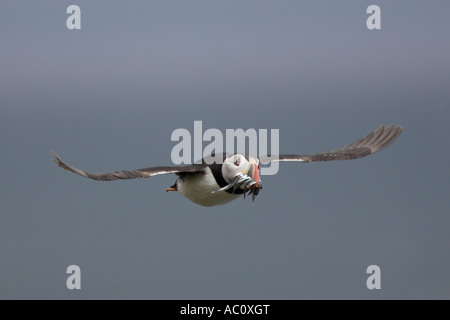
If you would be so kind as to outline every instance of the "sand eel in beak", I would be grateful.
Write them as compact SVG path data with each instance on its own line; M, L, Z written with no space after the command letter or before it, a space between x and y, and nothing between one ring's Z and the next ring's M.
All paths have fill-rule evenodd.
M165 191L177 191L192 201L203 206L213 206L227 203L242 196L251 195L253 201L262 188L262 184L259 173L260 163L267 163L271 161L295 161L300 162L346 160L360 158L374 153L388 146L401 134L403 127L392 125L386 128L382 126L355 142L341 148L326 152L305 155L293 154L283 154L276 156L255 158L251 156L242 154L222 154L223 163L216 163L211 161L211 156L203 159L202 163L184 166L160 166L128 171L124 170L110 173L93 173L78 169L66 163L52 151L50 151L55 158L56 163L62 168L90 179L108 181L125 179L146 178L162 174L174 173L179 177L174 184Z

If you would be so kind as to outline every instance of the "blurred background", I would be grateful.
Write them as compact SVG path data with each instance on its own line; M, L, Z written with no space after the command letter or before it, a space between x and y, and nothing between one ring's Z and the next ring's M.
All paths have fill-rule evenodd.
M2 178L0 184L0 299L438 299L450 299L449 213L450 62L449 21L449 1L376 1L381 10L381 30L367 30L367 7L375 3L364 1L99 1L1 1L0 8L0 138ZM351 161L320 163L281 163L278 175L262 177L264 188L252 206L251 199L239 199L226 205L204 209L176 193L165 193L165 189L174 183L176 175L157 176L150 179L109 182L97 182L63 171L54 164L48 150L55 150L64 160L87 171L102 172L171 164L172 131L181 127L193 132L194 120L203 120L203 129L280 129L280 153L309 153L325 151L345 145L384 124L402 124L404 132L394 144L370 157ZM81 290L66 289L66 267L73 264L81 267ZM375 264L381 267L381 290L366 289L366 267ZM81 30L66 29L67 8L74 3L81 8Z

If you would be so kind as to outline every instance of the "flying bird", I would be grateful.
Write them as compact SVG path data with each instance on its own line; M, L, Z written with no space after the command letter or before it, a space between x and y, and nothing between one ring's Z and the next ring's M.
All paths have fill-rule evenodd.
M195 203L207 207L224 204L234 200L242 196L251 195L253 201L262 188L262 184L259 173L261 163L267 163L271 161L288 161L305 162L357 159L374 153L386 147L394 141L402 133L403 127L392 125L386 128L382 125L376 130L348 145L331 151L306 155L292 154L283 154L276 156L264 156L257 158L249 155L237 153L233 154L225 153L221 154L223 159L222 163L211 162L211 156L202 159L202 163L182 166L159 166L128 171L124 170L110 173L93 173L78 169L66 163L54 152L50 151L59 167L87 178L96 180L109 181L124 179L146 178L162 174L175 173L178 177L175 183L165 191L177 191Z

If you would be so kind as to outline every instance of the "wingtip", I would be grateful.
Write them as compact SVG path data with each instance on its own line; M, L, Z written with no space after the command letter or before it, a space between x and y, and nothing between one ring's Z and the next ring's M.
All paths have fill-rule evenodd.
M371 146L372 152L370 153L374 153L385 148L395 141L401 133L403 129L403 127L399 125L396 125L392 124L386 127L383 124L377 131L376 129L376 133L378 133L376 141L372 141L375 143Z
M387 129L387 130L394 131L396 133L395 136L396 138L402 133L403 129L404 129L402 125L397 125L391 124Z
M54 162L58 164L59 167L61 162L62 162L60 157L52 150L51 149L49 150L50 154L54 157L53 161L54 159Z
M388 126L384 125L380 125L374 132L378 132L391 131L396 133L395 136L397 137L402 133L404 129L402 125L398 125L392 124Z
M53 150L49 150L51 155L53 155L55 159L54 160L54 161L57 165L65 170L73 172L76 172L74 168L71 167L62 161L62 160Z
M396 129L401 131L402 129L403 131L403 126L401 125L392 124L388 126L387 126L383 124L383 125L380 126L380 128L382 127L386 127L386 129Z

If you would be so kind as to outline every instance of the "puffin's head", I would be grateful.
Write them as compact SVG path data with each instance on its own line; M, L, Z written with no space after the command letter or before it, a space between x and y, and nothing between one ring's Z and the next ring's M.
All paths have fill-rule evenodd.
M222 166L222 174L228 185L218 190L219 191L225 190L233 188L233 194L237 190L243 191L245 197L247 191L251 194L253 199L255 198L262 186L259 174L259 159L249 156L245 156L241 154L233 154L233 155L226 157Z

